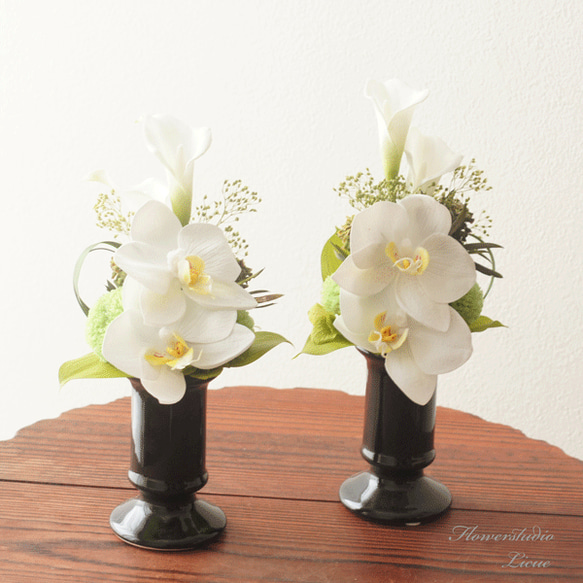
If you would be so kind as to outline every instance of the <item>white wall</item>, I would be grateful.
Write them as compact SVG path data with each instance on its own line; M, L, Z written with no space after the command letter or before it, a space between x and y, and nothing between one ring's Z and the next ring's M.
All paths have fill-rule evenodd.
M94 227L94 188L82 181L87 172L105 167L115 181L128 186L152 175L163 179L162 169L145 148L137 118L148 113L169 113L195 125L208 125L213 129L214 144L197 165L197 193L216 192L224 178L241 178L263 196L262 212L246 221L252 265L266 268L261 284L286 294L276 307L258 314L263 327L285 333L297 348L281 347L248 369L225 373L212 386L244 384L316 387L363 393L365 370L361 357L350 349L327 357L293 357L311 329L305 313L319 297L319 253L322 244L347 211L332 190L345 176L368 167L381 176L374 111L363 95L365 79L398 77L417 87L431 89L430 97L416 112L415 122L423 131L441 136L453 149L478 160L495 189L482 200L495 222L491 238L505 246L498 263L506 278L496 286L485 311L510 326L474 337L475 354L463 368L440 379L437 402L507 424L583 458L581 351L583 343L581 226L583 210L581 137L583 133L582 44L583 4L574 0L447 0L443 1L349 0L170 0L0 0L0 163L2 218L2 365L0 431L7 438L19 427L71 407L111 399L129 392L125 381L85 381L58 390L57 371L61 362L84 354L83 317L73 298L70 271L83 247L108 235Z

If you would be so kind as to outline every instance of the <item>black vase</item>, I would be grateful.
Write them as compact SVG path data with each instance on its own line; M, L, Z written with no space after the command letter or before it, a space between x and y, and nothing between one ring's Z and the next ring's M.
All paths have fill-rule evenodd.
M398 387L386 372L383 358L359 349L366 359L368 370L365 401L365 414L363 440L361 451L363 457L370 465L370 470L359 473L346 480L340 488L340 499L345 506L358 515L364 518L392 525L416 525L436 519L448 509L452 500L449 490L442 484L424 475L422 470L434 460L435 394L427 404L422 406L411 401Z
M131 464L128 474L130 482L140 491L140 495L121 504L111 513L110 524L114 532L125 542L141 547L160 550L190 550L198 547L219 536L226 526L226 517L221 509L196 497L195 493L206 484L208 477L205 467L206 431L206 399L208 382L186 377L187 385L185 396L178 402L170 405L164 405L146 391L138 379L130 379L132 385L131 416L132 441Z

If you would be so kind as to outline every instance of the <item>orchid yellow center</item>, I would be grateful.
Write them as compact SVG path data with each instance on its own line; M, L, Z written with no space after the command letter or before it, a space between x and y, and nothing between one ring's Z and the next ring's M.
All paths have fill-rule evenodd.
M211 293L212 279L208 274L204 273L205 263L199 256L189 256L178 262L178 275L182 284L186 286L192 291L205 295Z
M374 329L370 334L368 339L375 347L377 351L385 358L393 351L401 347L406 340L408 335L408 328L399 329L393 325L387 324L387 316L386 312L381 312L374 318Z
M419 246L415 250L414 254L411 256L403 255L402 257L396 244L397 243L391 241L386 247L385 250L386 255L390 258L394 266L402 272L412 275L419 275L423 273L429 264L429 254L425 248Z
M161 366L166 365L172 369L182 369L193 361L194 350L175 332L168 342L165 352L161 352L155 351L147 353L145 356L146 361L153 366Z

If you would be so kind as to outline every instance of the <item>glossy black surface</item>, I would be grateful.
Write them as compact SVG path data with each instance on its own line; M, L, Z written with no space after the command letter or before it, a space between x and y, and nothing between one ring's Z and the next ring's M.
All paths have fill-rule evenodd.
M370 470L358 474L345 481L340 489L340 499L347 508L364 518L395 525L410 525L431 521L443 514L451 504L451 495L446 487L434 480L423 475L423 469L431 463L435 457L433 442L435 422L435 396L424 406L418 405L405 396L388 375L384 366L384 360L379 356L360 350L366 359L368 369L365 402L365 417L361 453L370 466Z
M208 382L201 382L187 377L187 388L185 396L176 404L162 405L143 388L139 380L132 378L132 446L129 479L140 492L140 496L123 503L112 512L110 519L111 527L118 536L128 543L142 547L160 550L186 550L198 547L220 535L226 525L225 515L219 508L196 498L195 493L206 484L208 477L205 467L206 433L206 397Z

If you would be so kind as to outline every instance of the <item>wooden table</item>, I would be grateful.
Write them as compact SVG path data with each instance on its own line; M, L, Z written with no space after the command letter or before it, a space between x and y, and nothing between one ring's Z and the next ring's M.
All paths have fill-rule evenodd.
M583 581L583 464L546 443L529 439L516 430L447 408L438 408L436 437L437 459L425 472L449 486L454 498L452 509L439 521L420 527L392 528L360 520L338 502L338 488L345 478L367 467L359 453L362 428L363 398L338 392L308 389L279 390L253 387L238 387L209 391L207 465L211 479L200 495L224 509L229 523L221 538L203 550L184 553L158 553L128 546L115 537L108 525L110 510L136 492L128 481L130 399L68 412L58 419L43 421L21 431L15 439L0 444L0 581L4 583L123 582L148 581L179 582L416 582Z

